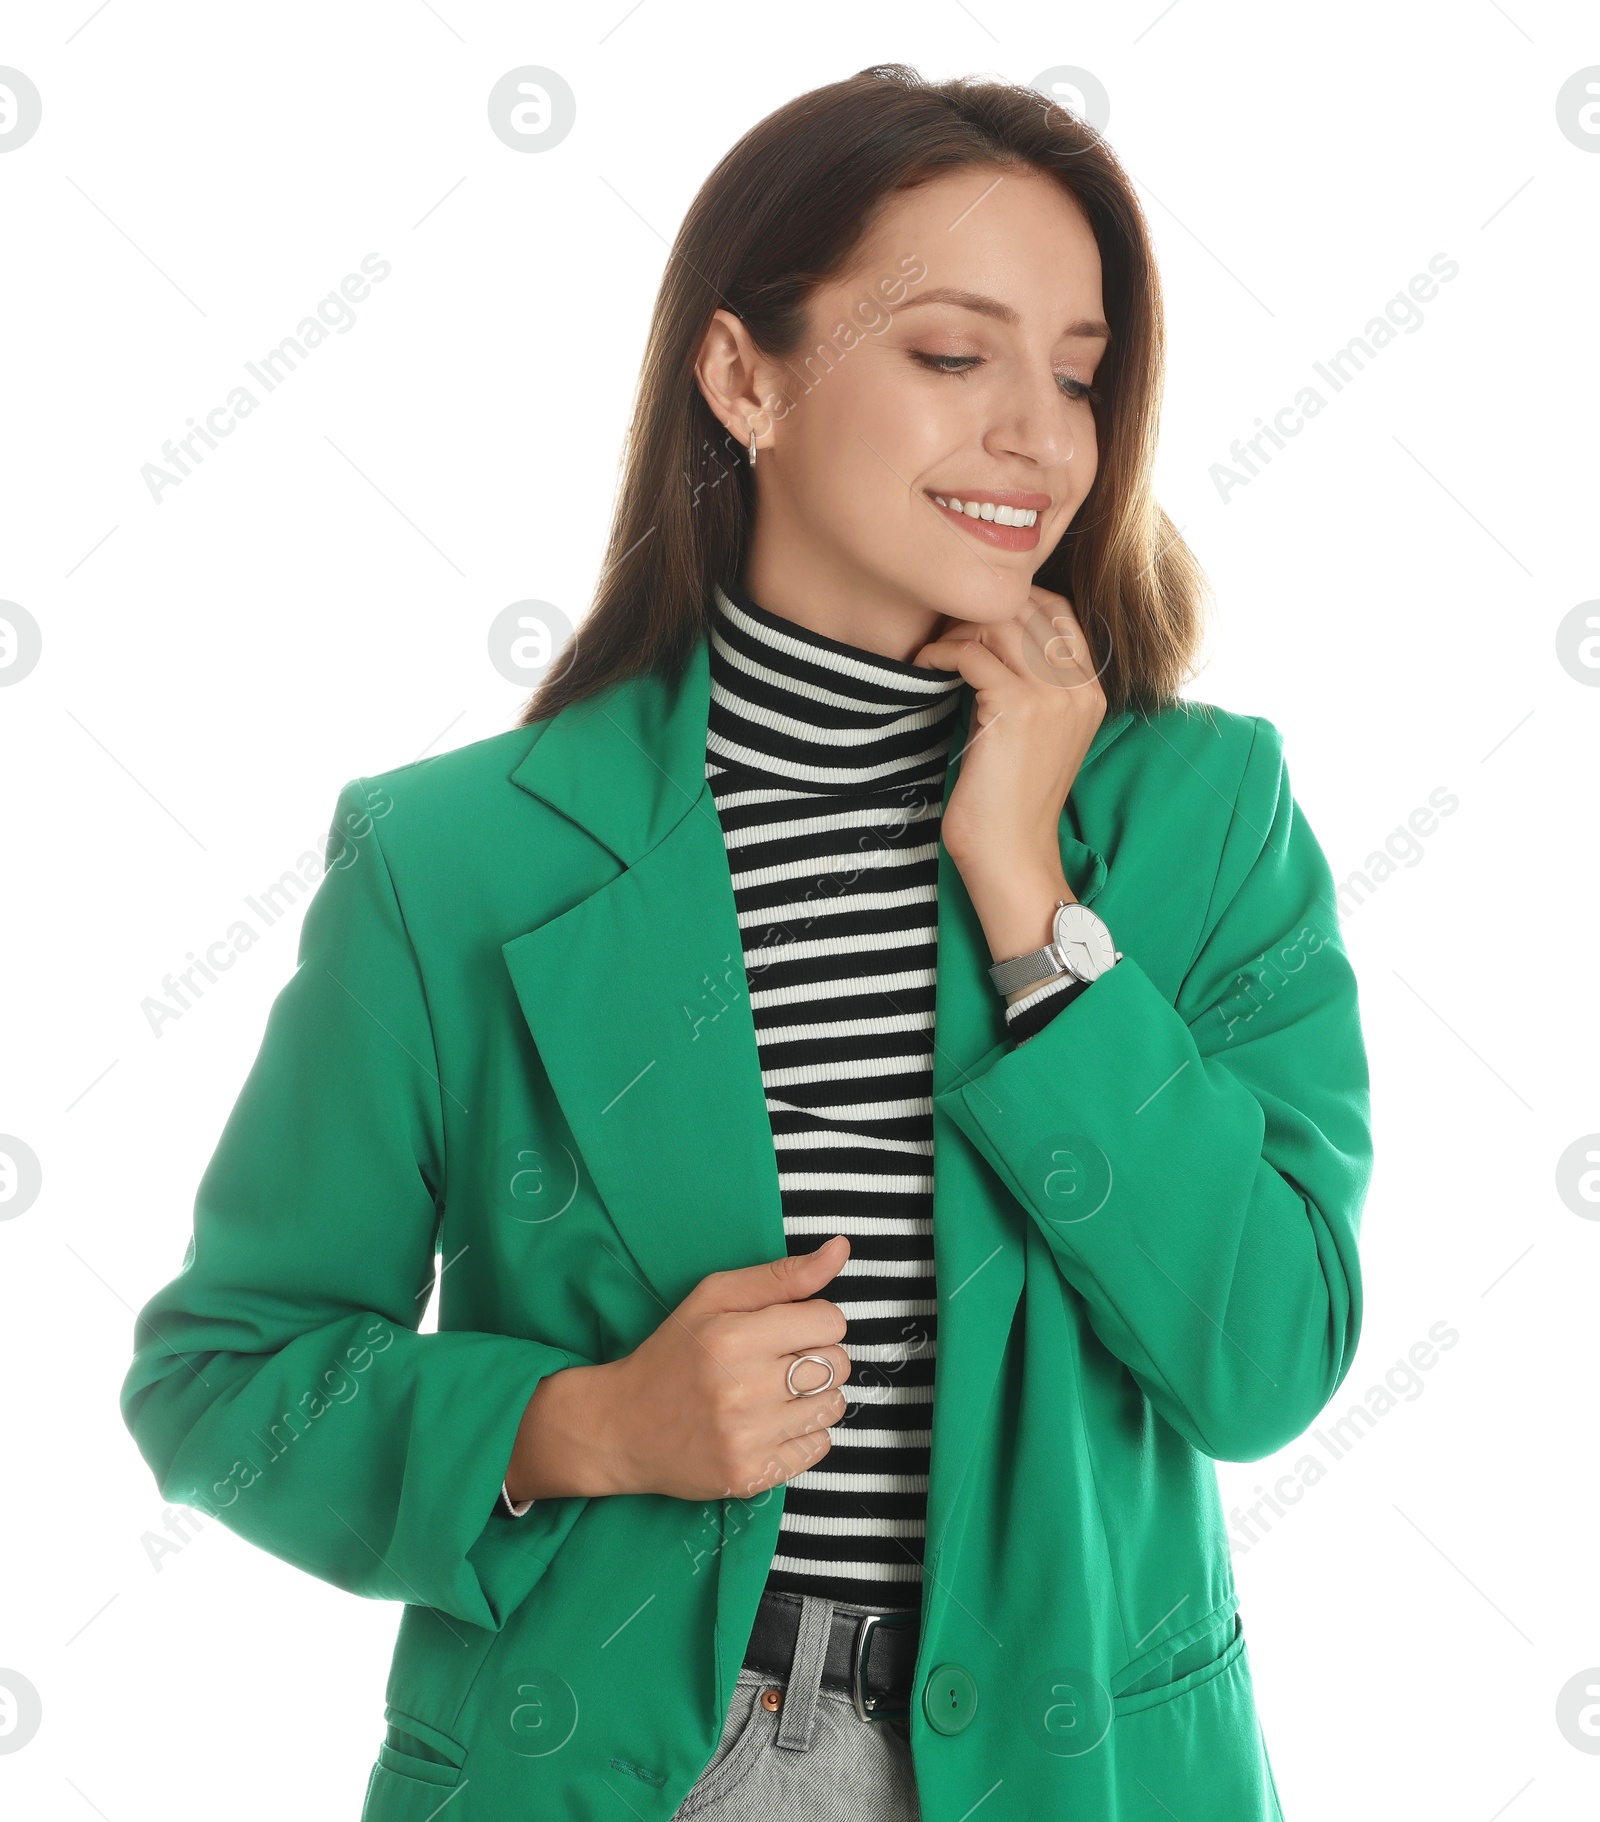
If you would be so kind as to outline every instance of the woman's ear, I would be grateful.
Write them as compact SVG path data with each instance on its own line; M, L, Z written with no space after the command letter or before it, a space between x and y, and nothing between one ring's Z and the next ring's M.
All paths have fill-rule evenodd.
M771 428L771 413L760 404L759 384L761 361L744 322L734 312L719 307L708 323L694 368L696 381L712 412L741 446L748 446L753 429L759 441Z

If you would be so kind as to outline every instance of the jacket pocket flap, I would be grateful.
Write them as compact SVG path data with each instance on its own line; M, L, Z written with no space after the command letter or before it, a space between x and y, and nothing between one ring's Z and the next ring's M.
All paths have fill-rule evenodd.
M416 1782L438 1787L453 1787L459 1782L460 1768L435 1760L423 1758L394 1746L392 1736L378 1748L378 1765L387 1771Z
M1187 1626L1172 1632L1123 1667L1110 1682L1116 1697L1144 1694L1148 1688L1172 1682L1222 1652L1235 1636L1239 1597L1234 1591L1220 1605ZM1181 1658L1185 1661L1174 1670L1167 1668ZM1202 1649L1208 1640L1212 1646L1209 1654Z
M1241 1622L1235 1614L1221 1624L1212 1636L1195 1642L1195 1648L1174 1658L1170 1666L1177 1674L1164 1681L1145 1680L1135 1689L1126 1690L1114 1698L1114 1713L1119 1720L1186 1695L1226 1672L1243 1655L1245 1643Z
M402 1738L391 1742L401 1751L427 1762L432 1754L437 1756L437 1761L458 1771L465 1765L466 1749L448 1735L427 1723L398 1709L391 1704L385 1707L385 1718L392 1732L413 1736L409 1742Z

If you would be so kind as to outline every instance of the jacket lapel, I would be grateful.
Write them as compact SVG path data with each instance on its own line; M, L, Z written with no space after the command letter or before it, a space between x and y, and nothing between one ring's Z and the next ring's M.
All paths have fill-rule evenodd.
M785 1242L775 1161L743 968L742 947L721 827L703 772L709 688L708 648L701 640L676 689L654 675L634 679L554 720L513 775L514 781L587 830L622 866L583 898L503 946L505 961L547 1074L604 1204L665 1315L709 1271L783 1256Z
M634 678L550 722L512 776L514 782L585 830L601 845L592 888L502 947L505 961L546 1072L597 1189L664 1317L708 1272L780 1257L787 1251L777 1171L743 966L743 947L722 831L703 768L710 692L708 641L702 637L676 686L656 675ZM1024 1219L974 1148L935 1113L934 1238L939 1319L927 1546L930 1569L988 1404L1023 1281ZM987 978L988 948L958 870L940 847L934 1095L982 1073L1006 1051L1003 1006ZM770 1499L726 1540L719 1567L719 1631L740 1654L769 1568L783 1502ZM1071 803L1060 830L1064 870L1078 897L1088 903L1106 880L1106 861L1074 833ZM963 689L946 777L945 802L958 779L972 697ZM1132 719L1127 711L1101 725L1085 767Z
M974 1148L935 1106L933 1220L938 1321L932 1454L926 1540L928 1566L936 1573L937 1553L990 1399L1023 1281L1026 1216ZM1004 1004L986 975L993 958L960 873L941 843L939 858L939 917L933 1093L936 1097L983 1074L1012 1048L1005 1034ZM1071 801L1059 832L1064 871L1078 901L1090 904L1107 879L1106 861L1074 833ZM945 790L946 805L958 779L973 695L967 689L957 715ZM1130 710L1103 722L1085 758L1084 768L1132 721Z

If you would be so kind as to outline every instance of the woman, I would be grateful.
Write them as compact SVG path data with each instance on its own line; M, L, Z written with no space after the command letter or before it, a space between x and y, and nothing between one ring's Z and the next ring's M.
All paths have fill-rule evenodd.
M1211 1459L1254 1460L1305 1430L1348 1372L1361 1324L1357 1227L1370 1169L1366 1060L1328 865L1293 798L1273 724L1179 701L1199 640L1200 574L1150 493L1162 354L1158 280L1132 187L1098 136L1030 91L992 83L928 84L896 65L806 94L753 129L710 177L684 221L657 303L607 568L593 608L514 731L345 788L293 978L200 1187L186 1268L144 1311L122 1407L162 1490L342 1588L405 1603L365 1822L619 1816L959 1818L1277 1818ZM444 1260L437 1333L418 1333L437 1250Z

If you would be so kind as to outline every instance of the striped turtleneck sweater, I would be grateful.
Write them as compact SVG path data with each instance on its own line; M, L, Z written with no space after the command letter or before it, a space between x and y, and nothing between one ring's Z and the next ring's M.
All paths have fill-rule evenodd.
M920 1605L937 1331L933 1241L932 1074L937 942L939 834L949 748L964 679L841 643L763 610L734 587L714 593L706 772L727 846L790 1255L813 1250L837 1232L850 1238L850 1259L820 1294L846 1313L847 1409L821 1462L789 1480L768 1588L889 1609ZM1021 1042L1062 1008L1064 981L1006 1009L1010 1036Z
M936 975L939 835L949 748L964 679L838 642L764 610L732 585L714 591L705 772L725 839L778 1175L788 1253L807 1253L840 1232L850 1238L850 1259L819 1294L846 1313L847 1409L821 1462L789 1480L768 1587L888 1610L920 1607L937 1333L933 1215L932 1069ZM1063 978L1006 1008L1007 1034L1018 1044L1035 1034L1076 995ZM520 1517L533 1503L512 1504L503 1489L497 1512Z

